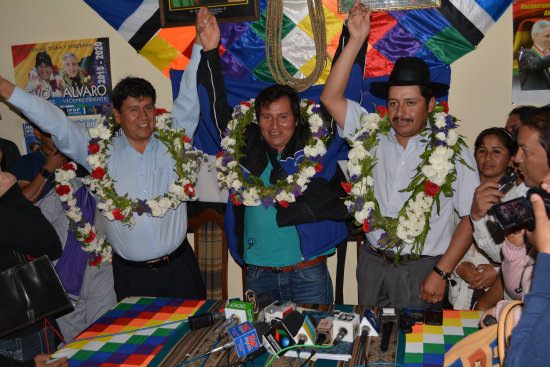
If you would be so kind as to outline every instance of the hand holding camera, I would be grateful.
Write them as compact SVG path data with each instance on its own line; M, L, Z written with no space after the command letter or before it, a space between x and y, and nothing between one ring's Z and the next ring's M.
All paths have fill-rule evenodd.
M533 194L537 194L538 197L541 198L541 202L539 203L546 212L547 216L550 216L550 194L540 188L534 187L529 189L525 197L521 197L499 204L495 205L491 208L491 212L501 229L508 232L514 231L525 226L529 231L533 231L535 228L534 209L530 199ZM539 213L542 217L542 212ZM548 217L544 219L548 220Z

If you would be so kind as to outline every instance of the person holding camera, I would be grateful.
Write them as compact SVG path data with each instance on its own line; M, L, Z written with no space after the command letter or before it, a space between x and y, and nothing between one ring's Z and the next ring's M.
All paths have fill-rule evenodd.
M455 309L471 309L481 297L485 294L485 290L492 286L497 278L500 265L491 260L489 256L479 249L478 244L474 242L453 272L452 278L455 282L450 282L449 293L449 300ZM486 129L479 134L475 142L474 154L478 169L481 182L499 182L506 179L512 186L515 180L512 168L510 166L512 158L517 149L517 145L512 135L504 128L493 127Z
M548 331L550 327L550 284L548 280L550 276L550 222L546 208L540 195L534 193L530 198L533 208L535 220L535 230L529 238L538 251L531 292L524 299L524 310L520 321L513 331L511 337L510 345L505 358L505 366L511 366L528 365L533 367L548 365L548 356L547 347L549 343ZM550 173L544 179L541 187L550 195Z
M501 186L497 184L492 185L484 183L476 190L471 215L474 228L474 236L483 250L496 256L501 256L503 261L502 272L504 283L504 301L498 302L495 308L488 310L482 318L485 319L486 315L493 315L497 320L500 311L510 299L520 299L529 291L535 258L533 251L525 235L525 228L526 218L519 219L519 213L515 213L516 220L507 222L503 216L499 215L498 208L504 206L508 209L513 211L519 206L511 199L524 196L525 192L531 187L539 187L544 178L550 171L548 154L550 138L550 105L533 110L522 124L518 134L518 151L514 158L524 178L524 183L513 189L506 196L497 189ZM497 221L502 229L500 236L506 235L505 239L499 241L498 236L485 236L493 224L493 218ZM489 218L488 211L501 201L503 205L492 210L496 217ZM485 242L481 243L478 238L486 238ZM486 214L480 219L481 212Z

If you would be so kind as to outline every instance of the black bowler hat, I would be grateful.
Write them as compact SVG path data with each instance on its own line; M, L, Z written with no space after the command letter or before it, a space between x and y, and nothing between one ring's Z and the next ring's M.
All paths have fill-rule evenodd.
M371 91L375 96L386 99L388 96L388 87L393 86L424 85L428 86L432 89L434 96L439 96L445 94L449 87L447 84L432 82L430 72L427 64L422 59L415 57L400 57L396 62L387 82L371 82Z
M44 63L49 66L52 66L52 62L51 58L47 52L45 51L41 52L36 55L36 61L35 65L38 66L42 63Z

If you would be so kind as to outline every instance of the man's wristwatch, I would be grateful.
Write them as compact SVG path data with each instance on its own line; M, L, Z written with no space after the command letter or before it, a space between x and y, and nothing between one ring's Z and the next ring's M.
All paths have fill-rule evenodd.
M44 168L42 168L39 172L46 180L50 179L53 173L50 171Z
M433 269L433 271L442 277L445 281L449 281L451 278L451 273L448 273L440 269L436 266Z

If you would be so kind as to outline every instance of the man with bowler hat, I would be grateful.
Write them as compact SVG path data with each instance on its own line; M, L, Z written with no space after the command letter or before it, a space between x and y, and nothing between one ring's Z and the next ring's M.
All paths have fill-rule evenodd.
M476 167L472 152L464 148L455 159L456 178L451 184L453 190L451 195L439 194L439 210L434 203L429 220L430 229L427 234L421 254L417 257L411 255L412 244L404 240L404 247L400 253L385 247L384 230L378 229L366 232L366 242L360 247L357 271L360 304L376 306L442 308L448 280L455 267L472 242L472 228L468 218L474 191L479 182L477 172L469 167ZM371 90L373 94L386 99L391 129L385 134L378 134L379 141L369 152L377 158L372 173L374 181L374 195L382 216L396 219L412 193L405 191L423 161L421 155L432 148L424 137L429 131L428 118L436 106L435 97L447 93L448 85L432 82L428 65L417 57L404 57L397 60L388 81L372 83ZM333 66L322 93L321 100L338 125L340 135L350 138L360 126L362 115L368 113L359 104L344 97L344 92L354 60L370 31L370 11L357 2L351 9L347 21L350 38L338 60ZM460 219L455 231L455 211ZM415 207L408 207L412 210L422 210Z

